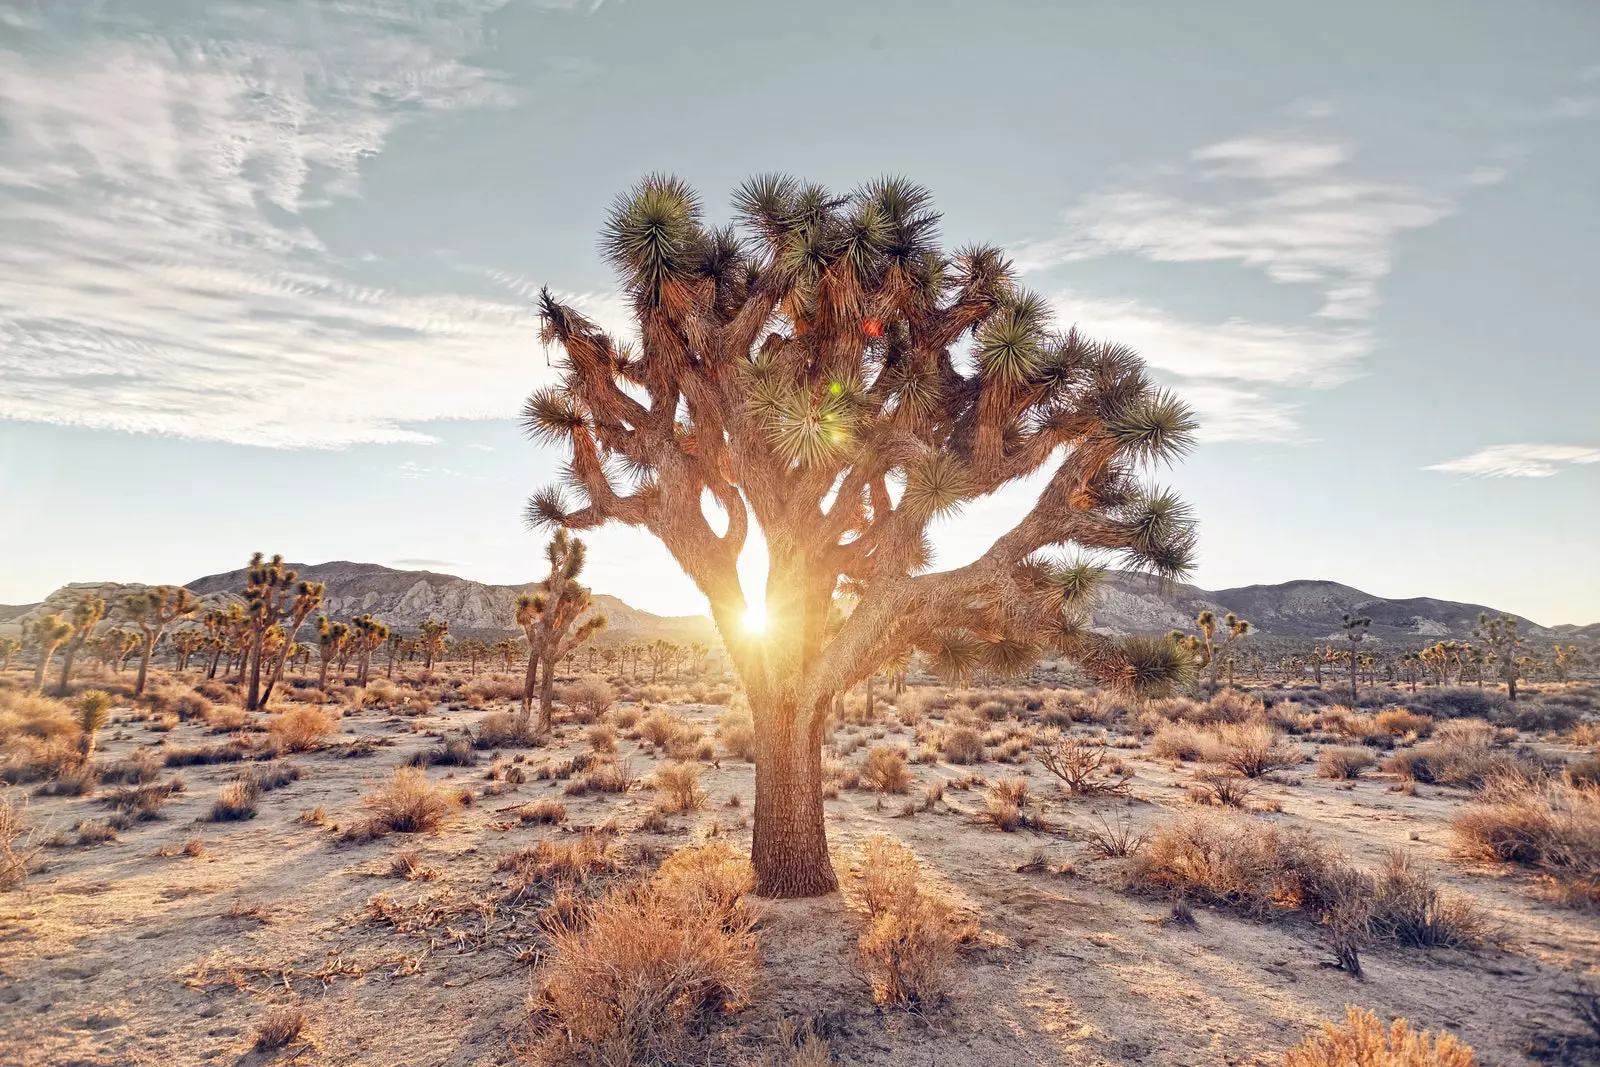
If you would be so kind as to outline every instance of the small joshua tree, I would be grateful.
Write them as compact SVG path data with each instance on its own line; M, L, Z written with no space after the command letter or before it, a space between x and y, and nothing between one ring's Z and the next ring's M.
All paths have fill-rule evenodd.
M58 615L50 614L35 619L29 628L29 633L37 647L37 660L33 682L34 689L42 693L45 675L50 661L58 647L70 637L73 631L72 624Z
M186 587L154 586L142 593L130 595L125 602L125 610L140 631L142 654L135 687L135 695L142 695L146 685L148 670L157 643L169 625L174 621L194 613L200 607Z
M1517 699L1517 685L1519 677L1519 656L1524 644L1519 632L1519 624L1517 618L1505 613L1493 618L1486 613L1480 613L1472 635L1483 641L1489 660L1498 666L1501 678L1507 684L1508 698L1514 703Z
M78 702L78 723L80 731L79 746L80 755L86 760L92 758L95 749L97 732L107 723L112 698L105 692L94 688L81 693Z
M246 704L248 710L257 710L263 706L261 679L267 632L280 624L296 595L295 586L298 576L296 572L286 568L281 554L268 560L258 551L252 557L246 569L244 597L248 628L242 649L241 678L248 684Z
M0 671L7 670L13 657L21 650L21 642L18 638L7 636L0 636Z
M532 395L524 411L529 434L568 453L567 479L529 500L529 522L578 531L617 521L655 534L703 594L750 700L757 738L752 860L763 895L810 896L836 889L823 820L821 748L832 699L908 649L919 649L948 675L1023 672L1051 645L1106 683L1133 685L1122 644L1089 629L1088 608L1099 572L1066 548L1120 555L1125 564L1171 576L1188 571L1194 526L1182 501L1140 479L1140 468L1184 453L1196 424L1184 404L1154 386L1132 350L1052 328L1050 305L1015 284L1009 263L995 247L941 251L930 195L907 181L885 178L843 196L781 175L747 181L734 198L741 229L707 226L698 197L678 179L652 176L616 201L602 232L601 249L620 274L640 342L625 346L546 290L539 298L544 340L561 348L561 381ZM931 572L930 523L1031 476L1043 486L1029 512L969 565ZM753 520L764 536L769 560L763 630L745 626L751 604L736 568ZM835 595L846 580L860 593L853 612L834 627ZM1160 654L1172 672L1183 668L1183 655L1162 637Z
M319 689L326 687L329 668L335 662L340 660L349 639L349 628L345 623L331 622L326 617L320 617L316 625L320 663L320 670L318 683Z
M541 666L539 734L551 730L555 666L606 626L606 617L597 613L579 621L592 605L591 591L576 581L585 563L586 550L582 540L570 537L564 529L558 529L546 549L551 571L532 594L523 594L518 600L518 622L527 630L524 617L534 620L530 643L530 656L536 655ZM530 712L529 704L531 694L525 686L519 729L526 733ZM531 662L527 681L531 685L534 670Z
M57 688L58 695L65 695L68 691L71 673L76 656L92 635L95 628L104 617L106 610L106 601L92 593L85 593L74 607L71 616L74 631L65 648L62 672Z
M1372 620L1368 617L1355 615L1346 611L1341 618L1341 626L1350 645L1348 656L1350 668L1350 702L1353 707L1358 701L1358 659L1356 653L1357 645L1365 639Z
M390 630L387 625L375 619L368 613L353 617L350 625L351 639L354 644L357 657L357 685L364 686L368 683L371 658L374 651L381 647L388 638Z
M449 624L447 620L429 619L420 624L420 636L421 646L424 657L424 668L431 671L435 657L443 654L445 639L449 631Z

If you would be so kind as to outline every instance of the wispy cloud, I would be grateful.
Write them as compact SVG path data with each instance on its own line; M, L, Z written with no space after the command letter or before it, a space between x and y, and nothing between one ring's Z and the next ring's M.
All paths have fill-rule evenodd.
M525 302L478 294L466 278L461 292L405 291L365 284L358 265L330 252L306 222L307 212L358 195L361 163L384 148L397 126L445 110L505 106L513 97L493 75L468 61L482 43L482 19L500 0L376 0L338 5L286 0L253 10L219 4L166 39L146 26L102 26L85 38L80 20L32 18L0 50L0 231L0 417L155 432L268 446L315 447L425 439L405 423L435 418L508 414L536 373L533 317Z
M397 568L431 570L443 568L450 568L456 566L453 562L448 560L428 558L398 558L390 561L390 565Z
M1546 444L1507 444L1487 447L1469 455L1429 466L1424 469L1480 477L1524 477L1541 478L1556 475L1565 465L1584 465L1600 463L1600 447Z

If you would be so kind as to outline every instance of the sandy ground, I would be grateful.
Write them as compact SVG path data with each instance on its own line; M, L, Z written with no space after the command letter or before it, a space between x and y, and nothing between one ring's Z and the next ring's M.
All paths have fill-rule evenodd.
M704 764L705 809L667 818L660 833L638 830L658 794L641 786L622 796L561 797L563 781L489 782L487 752L475 768L430 768L430 778L452 777L479 796L438 832L355 844L298 817L320 806L332 824L347 825L395 764L491 711L446 711L408 719L370 710L346 715L341 731L394 742L358 759L323 751L291 757L305 777L263 796L257 818L225 824L203 819L239 765L191 766L178 771L186 786L154 819L123 831L116 842L78 846L73 826L108 814L97 798L32 798L27 816L46 838L60 831L68 843L43 850L43 867L22 888L0 896L0 1063L34 1065L321 1063L379 1065L511 1064L526 1032L526 998L538 979L533 916L512 906L482 907L504 853L615 820L623 857L659 856L684 843L718 837L747 849L753 767L730 759ZM1561 994L1600 969L1600 920L1535 899L1524 876L1452 860L1448 819L1465 794L1422 785L1409 797L1378 773L1347 786L1313 777L1310 763L1258 794L1283 809L1260 817L1309 826L1361 863L1375 863L1385 849L1402 846L1428 862L1446 886L1470 894L1502 920L1514 940L1507 951L1371 949L1363 982L1333 968L1321 931L1305 922L1253 922L1200 907L1193 928L1163 923L1169 905L1118 890L1118 860L1095 859L1082 840L1103 819L1144 828L1194 808L1183 799L1191 769L1133 750L1120 753L1136 774L1131 800L1064 798L1038 765L916 765L912 797L937 780L1026 776L1046 801L1050 832L1002 832L977 820L984 791L951 789L935 810L902 814L903 799L852 790L828 802L828 824L842 873L862 837L883 832L905 841L952 894L981 913L981 935L962 951L950 1003L924 1015L876 1009L854 957L859 921L839 897L762 905L762 991L713 1038L709 1062L748 1062L788 1016L813 1017L842 1063L869 1065L1133 1064L1170 1066L1273 1063L1319 1019L1341 1017L1346 1003L1457 1033L1489 1064L1530 1064L1524 1046L1541 1032L1576 1029ZM310 1039L272 1057L250 1051L254 1026L276 1005L295 1002L311 1015ZM102 759L116 759L141 746L215 743L199 724L153 734L142 721L118 721L105 731ZM586 750L581 727L564 726L552 748L507 750L530 770ZM547 795L564 799L570 818L561 827L520 825L506 809ZM412 849L438 877L410 882L391 874L393 856ZM617 754L644 783L659 761L624 738ZM676 711L711 728L722 708L681 706ZM392 920L374 920L369 902L386 893ZM910 742L910 731L889 731L884 740ZM1045 871L1017 871L1042 855Z

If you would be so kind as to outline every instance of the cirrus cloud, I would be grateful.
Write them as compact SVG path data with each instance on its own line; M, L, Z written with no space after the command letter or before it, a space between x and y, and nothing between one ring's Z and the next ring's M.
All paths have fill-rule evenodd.
M1423 469L1481 477L1524 477L1541 478L1556 475L1564 465L1586 465L1600 463L1600 447L1570 445L1521 443L1490 446L1463 457L1428 466Z

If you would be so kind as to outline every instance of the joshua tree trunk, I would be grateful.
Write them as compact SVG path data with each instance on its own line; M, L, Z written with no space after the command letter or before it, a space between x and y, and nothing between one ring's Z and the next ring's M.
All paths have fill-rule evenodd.
M822 793L820 728L826 717L827 699L814 710L813 728L802 735L791 696L763 708L753 701L757 749L752 862L760 878L755 891L764 896L786 898L822 895L837 890L837 881L828 855Z
M541 734L549 733L552 728L553 698L553 691L555 668L555 657L547 657L544 666L543 676L540 682L540 705L538 731Z
M152 659L157 636L156 631L152 630L144 635L143 646L141 650L141 660L135 686L135 696L142 695L145 689L149 665Z
M39 653L39 658L34 675L33 688L42 694L44 679L50 660L54 655L55 646L42 646Z
M520 716L518 722L519 728L522 732L526 731L531 715L531 710L539 672L538 670L540 657L537 651L531 648L526 669Z
M218 664L222 655L223 650L220 644L215 650L210 662L206 677L213 680L216 676Z
M75 637L73 641L69 642L64 653L63 666L57 690L58 695L67 695L69 682L75 656L82 644Z
M865 712L867 721L872 723L874 716L874 685L876 676L875 672L868 675L865 681Z
M1351 685L1351 706L1355 707L1359 700L1358 691L1358 666L1355 652L1352 646L1351 657L1350 679Z
M322 659L320 666L318 685L319 690L326 689L328 671L332 661L328 659Z

